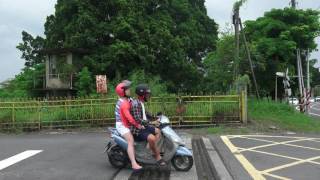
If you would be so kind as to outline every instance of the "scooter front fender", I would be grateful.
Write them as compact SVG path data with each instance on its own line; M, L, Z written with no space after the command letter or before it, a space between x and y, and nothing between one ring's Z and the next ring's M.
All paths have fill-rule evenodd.
M184 146L178 146L176 153L176 155L183 156L192 156L192 152L187 148Z
M112 141L111 139L108 143L107 141L107 145L105 146L104 153L106 153L111 147L113 142Z

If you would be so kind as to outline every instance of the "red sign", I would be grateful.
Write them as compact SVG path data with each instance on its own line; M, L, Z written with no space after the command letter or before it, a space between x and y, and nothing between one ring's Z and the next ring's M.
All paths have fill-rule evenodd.
M107 79L106 75L96 75L96 81L97 93L106 94L107 92Z

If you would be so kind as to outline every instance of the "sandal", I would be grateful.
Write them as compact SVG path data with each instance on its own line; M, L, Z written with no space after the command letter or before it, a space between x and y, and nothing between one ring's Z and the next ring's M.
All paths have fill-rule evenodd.
M133 172L133 174L139 173L143 171L144 169L142 166L141 168L137 169L132 168Z
M161 166L165 166L166 164L166 162L162 159L161 159L157 161L157 165Z

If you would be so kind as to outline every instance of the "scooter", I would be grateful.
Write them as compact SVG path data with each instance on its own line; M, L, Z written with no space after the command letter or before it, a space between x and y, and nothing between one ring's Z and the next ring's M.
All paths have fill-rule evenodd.
M174 168L178 171L187 171L191 169L193 165L193 155L191 151L186 147L183 141L179 136L170 126L170 122L169 118L163 115L160 115L158 121L159 122L158 127L161 131L161 139L157 142L157 146L160 150L162 158L165 162L171 162ZM115 128L108 128L111 133L111 140L107 144L105 148L109 161L111 165L117 168L122 168L127 166L130 162L127 153L127 143L125 139L121 136ZM153 165L157 163L153 155L151 150L147 148L147 142L135 142L135 154L137 162L142 164Z

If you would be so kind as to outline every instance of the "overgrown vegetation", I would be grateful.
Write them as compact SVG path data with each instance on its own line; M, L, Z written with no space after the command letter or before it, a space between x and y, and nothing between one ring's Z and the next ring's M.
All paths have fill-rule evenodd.
M296 133L320 133L320 121L314 117L299 113L293 106L287 104L281 103L276 103L272 101L263 100L259 101L253 100L249 100L248 106L249 122L247 126L243 127L235 126L236 127L228 126L219 126L208 129L207 133L218 134L237 134L260 133L285 133L289 131Z
M248 108L249 106L249 116L252 122L258 126L268 128L273 125L281 130L287 130L296 132L300 132L319 133L320 131L320 121L314 119L306 114L302 114L295 110L294 107L290 106L287 104L279 103L264 101L249 101Z

